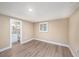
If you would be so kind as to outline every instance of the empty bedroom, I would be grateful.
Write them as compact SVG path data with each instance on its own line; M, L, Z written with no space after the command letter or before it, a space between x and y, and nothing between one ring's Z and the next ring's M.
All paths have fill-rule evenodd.
M0 57L79 57L79 26L79 2L0 2Z

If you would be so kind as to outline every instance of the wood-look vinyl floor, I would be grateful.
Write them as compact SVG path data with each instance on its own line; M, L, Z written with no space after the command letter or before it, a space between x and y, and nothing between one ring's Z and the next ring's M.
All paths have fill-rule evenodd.
M7 50L0 53L0 57L72 57L72 55L69 49L66 47L59 46L51 44L46 43L41 41L33 40L27 43L22 45L18 43L13 45L13 47L12 48Z

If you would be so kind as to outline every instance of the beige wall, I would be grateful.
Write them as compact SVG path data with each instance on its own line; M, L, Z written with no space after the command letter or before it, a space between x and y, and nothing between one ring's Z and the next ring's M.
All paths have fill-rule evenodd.
M48 24L48 32L43 33L45 32L39 32L39 23L34 23L34 24L30 22L24 21L22 21L22 28L23 32L22 30L22 34L23 38L22 36L22 42L27 41L32 38L33 38L33 34L36 35L34 37L40 39L49 41L53 42L53 41L64 44L69 44L75 55L76 54L78 57L79 55L79 45L78 47L79 43L79 9L77 9L75 13L69 18L71 19L66 18L68 19L64 19L49 21ZM9 28L10 24L9 26L9 17L1 15L0 16L0 49L8 47L10 42L9 35L10 33L9 30L10 32Z
M68 37L68 20L66 19L64 20L59 20L49 21L48 25L49 29L48 28L49 32L47 33L43 33L39 32L39 23L36 23L34 24L30 22L24 21L22 21L22 31L23 29L22 34L22 42L28 41L29 39L33 38L33 34L35 33L35 37L41 39L43 39L51 41L55 41L59 43L68 44L68 39L67 41ZM9 33L10 30L9 25L10 27L9 22L9 18L11 18L6 16L0 15L0 48L8 47L10 42L9 35L10 31Z
M69 25L69 40L70 46L74 53L78 56L79 56L79 7L74 14L73 12L73 14L70 18Z
M10 17L2 15L0 15L0 49L6 48L10 46ZM32 38L33 36L33 23L26 21L22 21L22 34L23 38L22 36L22 42L26 41Z
M6 47L4 48L8 47L10 42L9 37L9 32L10 34L9 29L9 17L0 15L0 49Z
M50 21L48 23L48 32L39 32L39 23L35 23L34 26L34 31L35 29L34 33L35 31L35 37L41 40L41 39L44 40L50 41L53 42L53 41L58 43L67 44L68 44L68 19L63 19L65 20L61 19L60 20L56 20Z
M24 21L22 21L22 31L23 29L22 34L22 42L28 41L29 40L33 38L33 23L28 22Z

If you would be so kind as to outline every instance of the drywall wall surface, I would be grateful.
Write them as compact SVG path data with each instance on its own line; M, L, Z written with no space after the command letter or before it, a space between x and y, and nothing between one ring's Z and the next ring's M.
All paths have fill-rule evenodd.
M69 23L69 43L71 48L76 56L79 56L79 7L73 14L70 18Z
M9 17L1 15L0 16L0 49L9 47L10 45L10 34L9 29L10 31L9 24Z
M34 28L35 38L37 38L41 40L45 40L53 42L56 42L64 44L68 44L68 17L67 19L63 19L57 20L48 21L48 32L39 32L39 24L44 22L39 22L34 24Z

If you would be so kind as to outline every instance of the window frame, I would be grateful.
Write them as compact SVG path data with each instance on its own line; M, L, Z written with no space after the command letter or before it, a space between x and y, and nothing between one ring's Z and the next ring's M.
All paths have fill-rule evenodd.
M42 22L44 23L39 23L39 32L48 32L48 22ZM46 24L46 31L40 29L41 25L43 25Z

